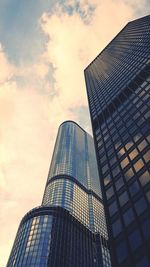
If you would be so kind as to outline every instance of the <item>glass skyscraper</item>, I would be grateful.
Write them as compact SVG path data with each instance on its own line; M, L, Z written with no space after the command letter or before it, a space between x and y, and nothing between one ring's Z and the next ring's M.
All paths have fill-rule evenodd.
M92 137L87 133L78 125L74 122L70 121L65 121L59 128L49 172L44 194L41 206L32 210L24 216L19 227L9 260L7 267L58 267L111 267L107 232L98 174L94 146Z
M78 125L71 121L67 121L60 125L55 146L46 186L42 204L47 205L60 206L71 212L70 213L74 216L84 225L94 232L99 232L101 237L102 256L104 257L103 266L110 266L110 259L107 241L108 237L107 234L106 225L101 195L100 185L98 175L95 153L92 137L87 133Z
M112 262L113 267L150 267L150 173L149 175L150 159L149 145L150 137L150 121L149 123L150 109L149 97L150 89L150 16L147 16L128 23L121 31L106 47L89 65L85 70L85 77L89 104L99 173L107 224L108 224Z

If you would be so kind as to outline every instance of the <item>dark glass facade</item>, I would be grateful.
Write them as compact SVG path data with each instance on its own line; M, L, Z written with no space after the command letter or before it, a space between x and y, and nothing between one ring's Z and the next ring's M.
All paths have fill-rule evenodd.
M150 125L149 120L150 112L149 108L150 76L150 15L143 18L130 22L121 31L94 60L85 70L85 78L93 130L101 187L103 196L107 222L109 226L109 233L113 266L126 267L146 267L150 266L150 226L150 196L150 173L149 175L150 159L149 145L150 137Z
M53 155L44 194L41 206L32 210L23 218L18 231L7 266L8 267L59 267L109 267L111 266L107 232L99 180L98 175L96 159L93 140L91 136L84 131L81 127L74 122L70 121L65 121L59 128Z

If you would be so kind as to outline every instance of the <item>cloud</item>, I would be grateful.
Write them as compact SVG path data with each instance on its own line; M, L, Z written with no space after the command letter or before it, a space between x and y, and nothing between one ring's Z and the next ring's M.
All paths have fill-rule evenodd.
M37 87L32 86L36 83L26 84L25 88L20 88L17 82L14 78L16 74L27 78L34 73L34 78L42 79L46 75L47 71L44 64L33 66L32 72L26 69L25 74L22 69L18 69L9 62L5 51L1 49L0 54L1 63L3 67L0 77L0 119L1 123L0 126L0 208L1 212L0 217L0 229L4 229L1 233L1 246L0 265L5 266L9 254L13 239L21 217L31 208L40 204L48 171L50 158L54 143L54 138L57 130L55 125L51 123L50 114L49 115L50 108L49 99L46 94L42 94L37 91Z
M19 65L23 63L27 65L31 64L35 61L37 57L44 49L45 39L42 35L40 30L38 26L38 18L42 15L44 11L50 11L53 6L55 5L56 1L54 0L36 0L24 1L12 0L14 1L8 0L0 0L0 40L4 46L7 53L12 62L14 62Z
M5 81L10 79L12 77L13 73L14 69L13 71L13 66L9 63L7 57L6 57L4 52L3 49L1 42L0 44L0 60L2 68L1 67L0 74L0 84L4 83Z
M78 1L72 0L63 1L63 5L58 3L54 8L53 13L44 13L39 21L43 32L47 38L46 49L44 54L46 59L54 67L53 76L55 81L54 86L54 90L56 93L57 100L64 110L73 110L76 117L80 122L80 116L76 116L75 110L87 107L87 99L83 71L84 69L128 22L136 18L136 12L139 7L135 8L135 1L131 1L131 3L125 1L115 0L114 1L108 0L101 2L98 0L82 0ZM143 5L145 6L146 1L143 0ZM85 126L84 121L82 126Z
M1 122L0 127L0 208L1 212L0 217L0 229L3 229L1 236L0 266L5 266L7 261L15 234L22 216L29 210L36 206L40 205L43 193L55 139L59 125L64 120L69 117L73 119L72 113L62 106L57 97L53 97L54 94L50 84L46 78L49 69L46 59L42 60L43 54L31 67L23 66L19 68L10 64L3 49L2 54L5 70L1 76L0 93L0 118ZM47 88L40 88L42 85Z
M63 107L68 109L83 106L87 106L87 100L84 81L83 71L86 66L103 48L126 23L129 20L133 17L133 10L121 1L113 1L107 0L99 5L99 1L94 1L92 1L93 11L91 14L91 6L90 1L67 1L64 3L65 7L70 6L76 10L72 15L64 12L64 7L57 6L53 15L46 13L41 17L40 23L43 31L48 38L47 45L47 49L45 52L47 60L53 65L55 69L53 75L55 79L55 90L57 93L57 98ZM116 12L116 4L119 11L120 12ZM76 7L78 2L78 10ZM83 17L83 13L87 15ZM91 17L91 21L89 21L90 15ZM88 23L87 22L86 17L88 17Z

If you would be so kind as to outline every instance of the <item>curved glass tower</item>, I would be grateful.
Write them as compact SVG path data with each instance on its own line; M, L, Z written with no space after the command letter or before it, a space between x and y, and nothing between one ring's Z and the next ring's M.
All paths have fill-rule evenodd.
M69 267L111 267L108 245L108 240L105 220L100 188L93 142L92 137L73 121L66 121L60 125L57 137L49 172L44 194L41 206L32 210L24 216L20 224L8 263L7 267Z
M73 121L66 121L60 125L57 137L53 155L43 199L42 205L50 205L62 207L70 212L81 223L94 232L99 232L102 240L102 249L105 251L103 255L107 255L107 261L105 266L109 266L109 254L107 242L108 238L103 206L101 197L101 193L94 147L93 141L92 137Z
M103 206L101 202L101 193L100 189L95 155L92 137L88 134L79 126L75 123L71 121L67 121L62 124L59 128L58 134L55 146L47 182L43 199L42 205L58 205L68 210L76 217L85 225L91 229L97 231L101 228L100 225L100 220L94 220L94 213L98 209L102 210Z
M94 234L85 227L77 220L72 216L70 215L68 211L60 207L38 207L32 210L25 215L20 224L9 260L7 266L8 267L78 267L98 267L102 266L102 257L101 252L99 248L100 244L99 236Z

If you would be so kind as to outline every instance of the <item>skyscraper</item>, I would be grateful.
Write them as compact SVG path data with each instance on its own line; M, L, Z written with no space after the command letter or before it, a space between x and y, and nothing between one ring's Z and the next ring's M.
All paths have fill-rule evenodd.
M41 206L34 209L27 213L22 220L18 231L8 263L6 267L36 267L94 267L111 267L108 245L108 238L102 200L93 141L92 137L88 134L78 125L74 122L70 121L65 121L59 128L49 173Z
M100 180L103 197L107 223L109 226L109 231L112 259L113 267L146 267L150 266L150 208L149 204L150 200L150 177L149 172L150 160L150 156L148 144L150 140L149 116L150 116L149 104L150 78L150 16L147 16L128 23L122 30L106 47L89 65L85 70L85 78L93 130Z

